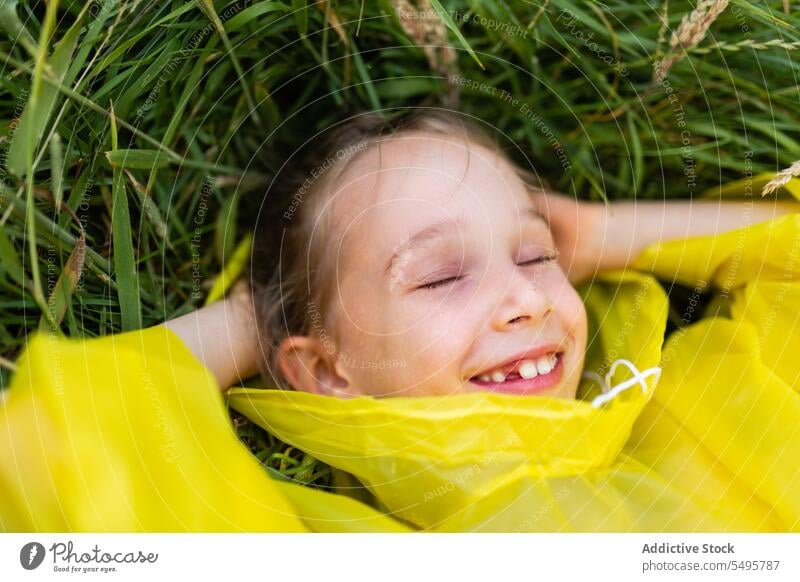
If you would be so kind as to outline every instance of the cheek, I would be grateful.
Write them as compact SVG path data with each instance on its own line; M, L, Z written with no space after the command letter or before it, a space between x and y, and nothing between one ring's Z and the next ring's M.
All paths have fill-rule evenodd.
M450 393L460 388L458 372L472 333L469 309L459 317L454 317L451 311L429 307L424 309L407 304L397 308L404 315L397 323L406 329L383 339L392 357L405 361L407 365L396 378L414 394L439 394Z
M482 319L470 298L475 291L468 286L455 286L448 290L428 293L423 291L391 296L381 288L348 282L341 285L337 307L337 342L353 382L363 386L365 392L375 395L397 395L408 390L416 394L454 392L458 387L455 381L463 356Z
M355 346L364 344L353 341L340 354L351 381L363 393L381 397L398 396L415 396L453 393L460 387L457 378L462 347L452 340L423 337L408 333L391 336L372 336L365 338L367 349L357 352Z
M398 327L395 333L385 338L394 352L403 353L411 365L421 373L434 374L458 362L458 355L464 351L464 345L469 334L468 312L461 317L454 317L450 312L430 306L426 308L416 307L407 304L396 308L400 315L393 323Z
M361 275L347 273L340 282L333 296L336 303L337 318L346 328L354 328L363 334L373 336L391 335L394 331L393 314L390 309L386 308L387 297L384 288L379 284L371 284Z
M556 274L545 284L549 295L552 299L554 304L554 311L558 314L558 318L573 337L585 346L587 333L587 316L585 306L579 294L562 274Z
M434 335L426 334L416 340L418 357L422 366L429 370L441 370L458 364L460 356L464 351L465 339L470 336L455 327L452 321L436 330Z
M572 333L581 350L585 351L587 342L588 328L588 320L585 305L577 292L570 287L572 290L571 296L565 301L566 317Z
M365 362L364 370L372 373L376 371L369 362L395 362L395 374L403 375L410 374L422 380L426 376L437 373L458 362L458 355L463 352L465 341L469 336L469 309L459 317L434 305L416 305L408 301L389 299L372 310L367 302L354 302L347 313L343 311L337 314L334 335L339 349L348 360ZM389 368L381 367L385 373Z
M368 289L354 286L342 286L336 296L330 312L332 317L327 321L329 334L333 337L338 353L339 361L348 372L351 379L357 384L367 386L366 380L370 374L387 372L391 366L398 367L398 363L392 364L390 360L401 356L393 356L390 342L392 334L382 333L387 326L385 310L375 309L375 300Z
M470 326L470 319L475 307L474 301L475 284L471 281L463 281L441 288L430 290L416 290L390 299L386 309L394 312L396 325L405 333L422 338L436 338L436 341L448 341L450 333L461 333Z

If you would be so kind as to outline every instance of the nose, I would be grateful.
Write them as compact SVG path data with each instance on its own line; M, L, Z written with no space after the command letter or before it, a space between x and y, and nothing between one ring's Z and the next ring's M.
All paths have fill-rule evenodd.
M498 285L500 289L501 299L492 318L492 327L497 331L503 331L515 327L536 324L545 319L553 310L553 304L549 295L535 282L531 280L531 276L524 273L518 268L514 268L508 276L499 278Z

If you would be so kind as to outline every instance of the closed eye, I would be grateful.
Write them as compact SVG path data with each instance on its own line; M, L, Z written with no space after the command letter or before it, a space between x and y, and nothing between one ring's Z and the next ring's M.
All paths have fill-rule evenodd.
M445 278L421 285L415 288L415 290L432 290L463 279L463 275L458 275ZM557 252L555 254L538 257L518 264L518 266L531 266L544 263L556 261L559 256Z
M454 276L439 280L424 284L415 288L420 289L431 290L448 284L459 280L464 277L460 275L458 276Z
M551 262L557 260L559 256L557 252L556 254L542 256L540 257L519 263L517 264L520 266L528 266L547 262Z

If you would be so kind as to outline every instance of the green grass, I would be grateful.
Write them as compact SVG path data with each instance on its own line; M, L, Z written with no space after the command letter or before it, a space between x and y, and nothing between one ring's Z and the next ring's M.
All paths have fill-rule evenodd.
M402 27L390 2L339 1L318 6L301 1L261 2L106 1L89 5L73 1L34 3L0 0L0 115L3 119L0 149L0 385L5 386L27 335L42 325L73 337L91 337L155 324L197 308L238 241L250 228L262 203L274 208L284 202L263 196L283 158L309 136L343 117L362 110L446 105L459 92L460 108L505 133L504 147L522 164L528 159L553 187L586 199L687 198L751 172L778 171L800 158L800 50L800 13L784 14L782 1L752 3L735 0L712 26L707 37L672 68L665 84L652 88L653 65L667 47L659 41L661 2L619 0L605 3L496 1L432 2L455 52L455 65L447 65L441 50L430 59ZM240 418L241 437L271 468L286 474L320 475L295 451L288 452ZM670 1L666 40L693 4ZM447 74L464 80L458 92L448 87ZM494 95L480 88L481 82L497 88Z

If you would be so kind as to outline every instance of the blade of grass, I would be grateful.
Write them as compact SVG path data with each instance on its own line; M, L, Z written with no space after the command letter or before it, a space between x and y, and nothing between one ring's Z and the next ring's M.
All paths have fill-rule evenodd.
M25 108L15 140L8 155L7 166L19 175L26 175L26 234L28 242L33 297L43 314L49 318L49 313L42 290L37 248L33 177L32 168L36 136L34 123L38 123L40 114L37 110L42 91L42 75L46 65L47 49L50 37L55 26L58 2L55 0L48 4L41 33L32 81L29 101Z
M51 172L51 189L55 208L60 212L63 199L63 151L60 136L55 132L50 142Z
M138 137L162 150L167 153L171 160L184 166L219 173L238 175L242 173L241 169L230 166L215 164L198 160L187 159L133 125L121 119L116 118L117 125L130 131ZM55 87L64 94L84 106L110 119L111 113L91 100L46 75L42 75L42 81ZM27 72L34 71L28 66L0 50L0 58L17 68Z
M113 168L130 169L145 169L149 170L166 167L170 163L170 158L166 152L157 150L133 149L119 149L105 152L106 157Z
M58 332L72 295L83 272L86 247L85 235L81 233L58 279L48 302L51 316L48 321L43 315L39 323L40 330L47 330L53 332ZM51 326L56 323L56 327Z
M293 14L297 27L297 31L300 36L306 36L308 31L308 17L307 2L304 0L292 0L292 6Z
M223 263L233 250L236 238L236 228L240 196L235 193L223 202L215 222L214 235L214 250L218 260Z
M252 250L252 235L248 234L240 241L233 253L227 261L225 261L223 270L220 275L216 278L207 296L204 304L208 305L223 298L228 290L238 278L241 274L246 266Z
M356 70L363 81L363 85L372 108L378 110L383 108L379 97L367 68L362 58L359 50L355 43L351 42L353 49L352 57L355 64Z
M22 288L28 288L29 285L26 279L25 274L16 249L6 233L4 229L0 229L0 268L16 283Z
M111 52L106 56L103 59L93 72L90 78L100 74L126 54L129 50L143 39L153 35L158 29L172 20L177 20L180 16L195 9L195 5L191 2L186 2L165 16L151 23L138 33L127 38L123 41L116 44Z
M53 237L72 248L78 240L58 224L53 221L39 210L35 208L34 215L35 223L46 232L51 233ZM116 289L115 283L107 276L111 269L109 261L92 249L87 248L87 254L89 258L89 265L101 279L105 283L111 284ZM16 196L8 194L5 188L0 183L0 205L8 205L9 210L16 210L17 214L25 220L27 203Z
M114 0L107 2L98 14L94 14L94 20L87 33L81 40L77 53L74 57L70 56L68 68L59 80L59 84L70 85L84 67L86 58L93 45L98 32L102 27L105 20L105 14L108 8L114 4ZM37 168L45 152L45 147L56 133L63 117L72 105L72 101L66 99L55 118L49 133L44 139L40 152L33 163L33 169ZM63 39L79 35L83 17L91 4L86 4ZM48 84L49 90L54 91L53 105L57 104L59 91L58 87L53 87ZM56 78L60 76L49 68L45 72L45 80L50 77ZM58 45L54 53L54 58L62 48ZM76 86L80 85L81 80L85 77L86 71ZM74 52L75 46L70 50ZM76 135L72 132L71 136Z
M633 192L636 197L640 194L644 177L644 167L642 146L638 131L632 114L630 112L626 115L629 134L628 133L633 156L633 176L634 188Z
M262 126L262 122L257 110L255 101L252 94L250 87L247 83L241 64L235 52L222 22L216 12L212 0L196 0L197 4L201 10L212 23L220 36L235 70L237 75L237 79L241 87L249 108L251 117L258 126Z
M30 99L20 119L19 127L8 153L7 167L20 177L33 170L33 153L41 139L45 127L58 98L58 91L50 85L43 85L42 81L45 71L60 83L64 80L80 31L80 21L76 22L56 46L48 63L47 55L50 38L55 27L56 8L50 9L49 3L40 41L40 52L37 57L32 79ZM57 7L57 1L51 4Z
M0 26L6 31L13 42L19 42L28 53L35 59L38 55L37 43L21 21L17 13L17 0L3 0L0 4Z
M461 44L475 61L483 71L485 68L474 51L471 47L450 15L442 6L439 0L430 0L431 5L439 16L444 21L446 25L455 35Z
M182 122L185 122L184 115L186 107L190 100L196 98L196 89L199 83L205 67L206 59L206 54L202 52L197 55L197 60L187 80L186 85L163 135L162 142L168 145L172 142L176 132ZM157 168L154 166L150 173L147 184L146 189L149 193L153 191L157 173ZM206 45L206 50L212 50L215 48L217 39L212 37Z
M239 13L233 16L224 23L225 30L229 33L236 32L248 24L252 21L265 14L276 11L289 12L289 7L283 3L275 1L276 2L259 2L243 10Z
M124 171L133 186L137 194L144 214L148 219L154 230L161 240L163 240L171 250L175 250L171 242L170 243L168 228L162 217L160 212L157 206L144 187L133 175L129 170Z
M113 167L112 196L112 238L114 251L113 256L118 295L121 315L121 326L122 332L142 328L141 309L129 209L123 171L120 167ZM116 122L112 103L111 110L111 130L112 152L118 149L118 139Z

